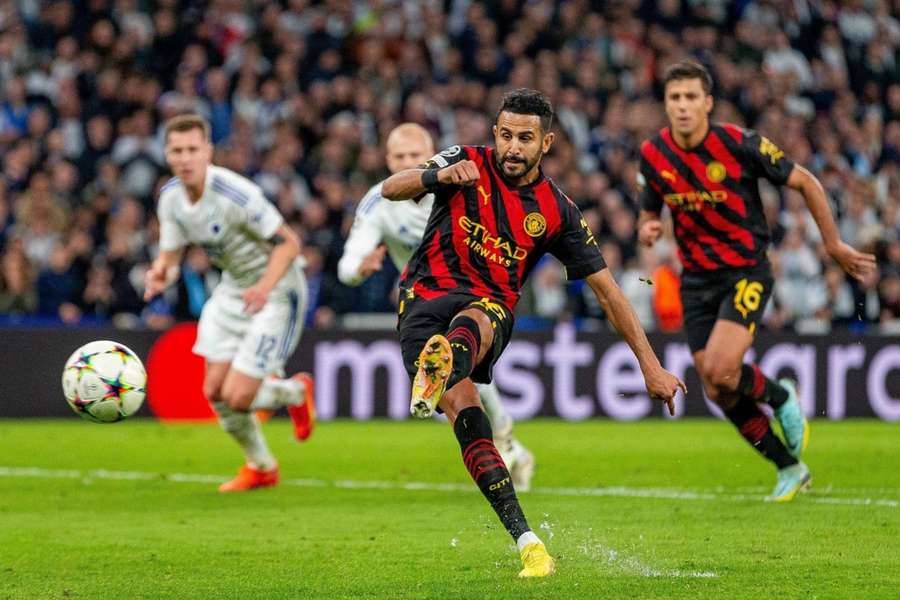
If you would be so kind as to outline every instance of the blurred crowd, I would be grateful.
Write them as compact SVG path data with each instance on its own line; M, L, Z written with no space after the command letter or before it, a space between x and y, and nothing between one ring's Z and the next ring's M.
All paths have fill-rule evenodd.
M879 270L865 282L850 281L824 254L816 227L798 194L763 183L762 194L774 241L771 257L777 280L766 321L771 328L890 327L900 320L900 7L899 0L613 0L605 2L582 0L279 0L0 0L0 313L7 320L61 320L69 324L113 321L119 327L166 327L175 320L196 318L219 277L200 248L187 252L179 286L145 307L141 299L143 273L156 250L155 195L166 178L161 123L175 114L195 110L210 119L217 163L253 178L302 237L311 294L308 322L333 327L348 312L393 310L394 269L390 266L357 290L338 283L336 268L356 205L369 187L386 176L383 145L387 132L403 121L419 122L432 132L437 146L487 143L499 97L510 87L535 87L555 103L557 140L543 168L580 207L602 242L603 253L647 328L678 329L680 307L671 301L679 270L671 238L651 251L635 246L638 144L665 124L659 77L666 65L689 55L709 67L716 83L714 118L759 130L819 177L830 196L843 240L877 254ZM603 313L578 284L566 284L560 264L548 259L538 266L520 307L521 319L591 318Z

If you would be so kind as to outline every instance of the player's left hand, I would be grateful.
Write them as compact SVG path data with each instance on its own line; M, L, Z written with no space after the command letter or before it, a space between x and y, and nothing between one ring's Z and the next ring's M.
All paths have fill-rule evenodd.
M243 292L242 296L245 303L245 312L250 315L258 313L262 309L266 303L271 290L265 285L257 284L248 288Z
M859 281L863 281L867 275L875 269L876 265L875 255L859 252L841 240L832 248L828 248L828 253L850 276Z
M383 267L383 263L387 249L385 245L381 244L373 251L364 257L362 260L358 270L360 276L364 278L371 276L374 272L381 271Z
M687 391L685 383L673 374L660 367L657 368L644 374L646 386L651 399L662 401L667 405L670 415L674 417L675 413L674 397L680 388L686 395Z

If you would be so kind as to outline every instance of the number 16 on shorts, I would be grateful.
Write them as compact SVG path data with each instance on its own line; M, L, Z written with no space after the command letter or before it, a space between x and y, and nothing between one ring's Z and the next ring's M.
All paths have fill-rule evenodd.
M748 326L750 333L754 334L758 323L761 319L769 294L769 290L762 282L743 278L735 283L734 287L733 306L736 312L740 314L744 323Z

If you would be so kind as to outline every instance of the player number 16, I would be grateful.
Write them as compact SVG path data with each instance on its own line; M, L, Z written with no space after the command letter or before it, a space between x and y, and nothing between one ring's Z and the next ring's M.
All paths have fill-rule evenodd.
M764 289L762 283L755 281L751 282L746 278L742 278L735 286L736 292L734 298L734 306L742 315L746 320L748 313L758 309L760 304L762 294Z

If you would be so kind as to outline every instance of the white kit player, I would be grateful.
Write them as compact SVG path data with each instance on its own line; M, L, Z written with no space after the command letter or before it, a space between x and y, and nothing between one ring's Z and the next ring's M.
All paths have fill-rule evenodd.
M178 280L182 249L190 243L203 246L214 264L223 271L223 278L202 310L194 352L205 358L204 393L217 414L222 428L238 442L246 456L237 477L218 488L225 493L275 485L279 479L278 465L267 444L253 411L287 407L298 439L307 439L314 425L313 382L305 372L284 380L284 366L300 340L308 290L299 259L300 241L257 185L232 171L211 164L213 152L208 122L194 114L176 116L165 124L165 158L175 177L162 187L159 197L160 251L146 275L144 300L149 300Z
M358 286L375 272L381 270L385 254L389 254L397 269L402 271L422 239L432 208L434 196L428 193L418 201L389 201L381 196L381 182L371 188L357 207L355 219L338 265L338 275L341 282L351 286ZM509 469L516 490L523 491L528 490L534 469L534 456L512 435L513 421L505 411L494 384L478 385L482 403L492 423L495 443ZM386 145L386 160L389 170L394 173L423 164L434 154L432 138L425 129L415 123L404 123L390 131Z

